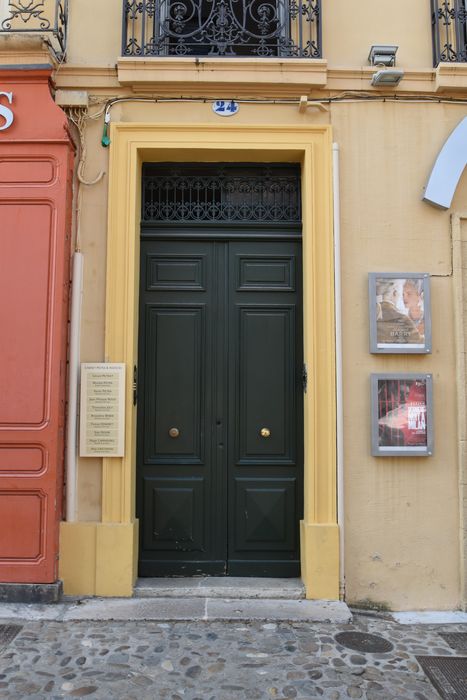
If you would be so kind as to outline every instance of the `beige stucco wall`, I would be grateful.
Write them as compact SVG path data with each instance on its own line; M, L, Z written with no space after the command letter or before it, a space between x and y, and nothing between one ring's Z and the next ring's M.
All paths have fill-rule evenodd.
M395 609L458 607L460 599L459 529L455 358L450 215L421 202L423 187L435 157L448 134L464 115L460 106L366 103L333 105L329 113L299 113L296 106L272 106L242 105L237 121L243 123L279 123L330 122L341 151L341 206L346 512L345 526L347 599L352 602L368 599ZM370 456L369 376L371 372L418 371L432 372L434 378L435 454L430 458L374 458ZM433 353L428 356L376 356L369 353L367 274L371 271L399 271L428 271L432 277ZM89 362L103 359L105 284L106 197L107 177L100 184L82 189L81 247L85 255L85 282L82 337L82 359ZM112 119L125 121L177 123L216 122L209 104L191 104L189 112L177 105L127 104L114 108ZM80 517L84 520L99 519L101 466L98 460L80 460ZM105 169L108 152L100 146L101 122L88 130L88 159L85 174L92 179L100 169ZM459 208L465 200L467 183L462 183L454 204Z
M463 109L437 106L367 104L333 107L335 137L342 149L341 174L345 446L347 598L351 601L370 600L400 609L417 607L440 608L457 606L459 601L457 455L456 392L450 215L421 202L422 190L436 154L449 133L463 116ZM371 458L369 451L369 373L374 372L432 372L434 381L435 451L433 458ZM429 272L432 276L433 352L428 356L380 356L368 354L368 313L367 272L372 271L399 271Z
M118 0L72 0L69 4L69 33L67 55L67 64L86 66L114 66L121 51L121 43L122 11L123 3Z
M427 68L432 65L431 42L431 20L429 2L418 0L411 2L404 0L361 0L357 3L353 3L348 0L322 0L323 22L323 55L328 61L330 67L353 66L367 65L370 47L375 44L387 44L398 45L397 65L406 68Z
M467 480L459 468L459 407L467 403L457 392L456 332L466 334L461 317L467 301L454 308L454 289L467 289L467 277L454 284L450 214L421 202L422 191L435 158L446 138L466 113L462 106L428 103L344 102L330 104L327 113L311 109L300 113L297 105L243 105L231 124L331 124L341 155L341 215L345 446L345 548L347 601L354 602L369 600L395 609L454 608L461 604L465 541L465 521L459 514L459 483ZM366 67L369 48L374 42L399 44L397 64L407 70L430 70L432 65L429 0L364 0L356 5L344 0L323 0L323 50L330 69ZM371 372L427 372L434 374L435 453L432 458L373 458L370 454L370 376ZM372 271L429 272L432 278L433 352L428 356L386 356L369 354L367 274ZM106 268L108 164L109 149L101 148L102 118L88 121L86 138L87 156L83 176L91 181L102 169L107 172L97 185L81 185L79 243L85 257L81 347L81 361L104 361L105 272ZM71 0L67 63L56 73L59 87L88 89L93 113L106 98L140 93L136 87L118 85L115 73L100 74L94 69L115 66L121 50L121 0ZM112 121L151 123L218 123L209 101L187 104L125 104L112 107ZM101 519L102 465L99 459L79 459L78 514L81 521L97 521ZM369 89L369 74L358 80L344 75L332 78L328 86L312 94L326 99L332 90ZM451 211L467 211L467 177L462 178ZM149 85L143 94L165 94ZM434 89L428 74L426 91Z
M344 0L322 0L322 23L323 57L327 59L330 67L350 66L355 67L368 65L368 53L372 44L395 44L399 46L397 57L398 65L411 69L428 68L432 67L430 9L428 0L416 0L408 3L403 0L361 0L357 4ZM122 1L115 0L73 0L70 4L69 35L67 62L73 65L98 66L114 66L121 49Z

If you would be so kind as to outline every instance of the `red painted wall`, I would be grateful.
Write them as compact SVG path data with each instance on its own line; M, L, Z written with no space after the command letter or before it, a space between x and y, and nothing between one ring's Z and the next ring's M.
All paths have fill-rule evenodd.
M13 112L14 122L6 129L5 109L0 110L0 581L48 583L57 580L58 526L61 514L63 472L66 352L71 222L71 192L73 153L65 115L54 103L49 90L50 70L0 70L0 92L13 93L12 103L0 93L0 106Z

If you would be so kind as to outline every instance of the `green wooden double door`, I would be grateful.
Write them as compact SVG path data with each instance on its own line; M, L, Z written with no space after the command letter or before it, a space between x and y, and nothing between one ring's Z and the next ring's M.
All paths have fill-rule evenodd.
M188 575L299 576L299 521L302 516L303 486L303 434L301 245L299 240L241 239L143 239L141 245L137 478L137 509L140 520L140 551L139 572L141 576Z

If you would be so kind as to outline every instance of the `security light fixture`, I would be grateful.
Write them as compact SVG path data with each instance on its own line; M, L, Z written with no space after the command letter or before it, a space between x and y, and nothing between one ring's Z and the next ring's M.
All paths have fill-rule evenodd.
M395 66L396 54L399 46L393 45L372 45L368 58L370 64L374 66L382 65L383 66Z
M384 87L396 87L404 75L404 71L400 69L387 68L387 69L378 70L373 74L371 82L371 86Z

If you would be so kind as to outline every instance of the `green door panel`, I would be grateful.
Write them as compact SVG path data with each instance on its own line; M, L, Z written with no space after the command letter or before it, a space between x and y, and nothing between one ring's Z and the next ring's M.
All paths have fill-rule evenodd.
M137 476L137 508L141 532L139 573L143 576L218 574L266 576L299 576L299 521L302 516L303 484L303 456L301 264L299 240L273 240L196 240L194 235L190 240L142 237L141 262Z

